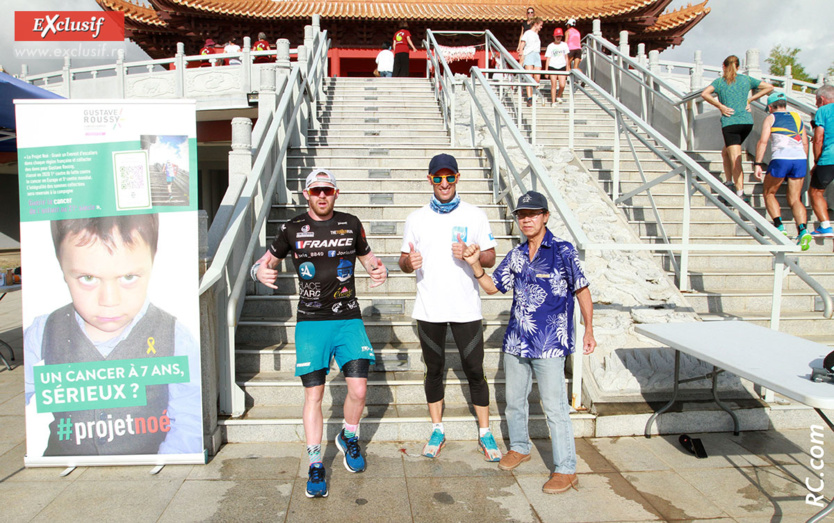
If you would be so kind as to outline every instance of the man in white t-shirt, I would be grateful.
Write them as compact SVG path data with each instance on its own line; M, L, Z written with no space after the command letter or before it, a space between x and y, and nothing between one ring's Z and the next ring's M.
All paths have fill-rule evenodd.
M501 454L489 429L489 389L483 370L483 321L478 287L471 268L462 257L467 245L478 244L481 250L480 259L482 266L491 267L495 264L495 243L485 212L461 200L455 189L460 175L455 157L447 154L438 154L430 161L428 179L433 188L433 196L428 204L409 215L406 221L399 265L405 273L417 272L417 293L413 315L416 321L426 369L424 385L429 411L433 424L432 434L421 454L432 459L438 455L445 443L445 431L442 421L444 390L446 330L449 325L458 349L479 426L479 448L487 461L500 461Z
M377 65L377 69L380 77L392 77L394 66L394 55L391 49L391 42L385 42L382 47L382 51L377 56L375 61Z
M570 66L567 59L569 51L569 47L563 40L563 29L560 27L556 27L553 34L554 41L548 45L545 53L546 63L545 68L549 71L553 71L570 72ZM563 103L562 97L566 83L566 76L550 74L551 92L551 101L553 107L558 103Z

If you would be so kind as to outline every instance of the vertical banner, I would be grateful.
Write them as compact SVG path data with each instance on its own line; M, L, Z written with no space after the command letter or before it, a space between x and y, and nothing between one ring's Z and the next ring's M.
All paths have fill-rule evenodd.
M22 289L25 363L26 466L204 463L199 331L196 109L194 101L22 100L16 103L21 225L21 258L26 280Z

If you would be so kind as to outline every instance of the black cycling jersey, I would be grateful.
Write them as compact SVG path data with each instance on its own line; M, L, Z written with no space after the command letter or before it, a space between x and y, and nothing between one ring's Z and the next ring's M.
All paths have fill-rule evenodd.
M360 220L355 215L334 211L333 217L326 221L315 221L307 213L297 216L283 225L269 249L272 255L282 259L292 252L293 260L299 280L299 303L297 320L335 320L361 318L361 313L355 290L354 277L357 256L363 256L371 252Z

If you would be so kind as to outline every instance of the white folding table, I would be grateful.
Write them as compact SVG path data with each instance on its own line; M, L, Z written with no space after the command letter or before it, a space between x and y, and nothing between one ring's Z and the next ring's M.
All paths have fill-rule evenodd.
M635 331L675 349L675 370L673 396L669 402L651 416L645 428L645 437L650 437L651 426L657 417L671 407L676 400L680 383L711 377L713 397L717 404L733 417L735 435L739 434L739 420L730 408L719 400L716 385L716 376L725 370L815 409L833 432L834 425L820 409L834 409L834 383L811 381L812 367L822 367L825 356L832 351L830 347L767 328L739 321L721 321L717 322L694 322L636 325ZM680 380L680 356L682 352L714 366L714 371L703 377ZM825 508L807 522L818 522L834 509L834 498Z

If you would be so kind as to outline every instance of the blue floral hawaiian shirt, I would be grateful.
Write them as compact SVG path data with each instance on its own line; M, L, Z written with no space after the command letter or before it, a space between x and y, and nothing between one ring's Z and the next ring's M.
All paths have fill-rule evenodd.
M533 260L529 260L529 246L526 241L512 249L494 272L492 278L497 288L503 293L513 289L513 298L511 316L503 342L503 352L525 358L550 358L566 356L574 352L573 314L575 305L574 292L590 285L579 264L577 251L571 243L557 238L547 229L542 243Z

